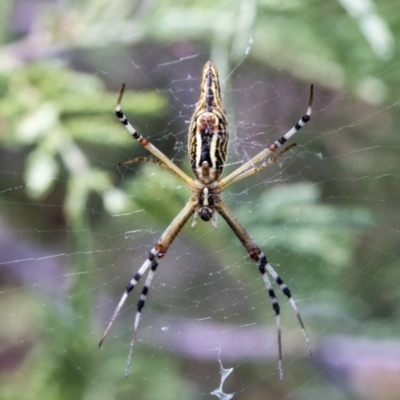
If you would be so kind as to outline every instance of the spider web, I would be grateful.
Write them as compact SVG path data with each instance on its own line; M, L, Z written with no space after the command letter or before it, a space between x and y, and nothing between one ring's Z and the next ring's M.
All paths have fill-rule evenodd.
M2 73L2 153L0 296L2 310L0 398L142 398L147 399L256 398L397 399L400 352L397 339L399 278L398 270L399 212L397 174L399 142L395 133L399 103L398 95L389 94L391 77L398 64L398 55L384 21L367 1L359 9L341 0L341 10L353 24L346 32L362 32L347 51L357 51L358 45L368 47L377 61L370 75L357 82L353 76L364 73L365 64L348 73L348 80L332 65L313 63L306 49L310 39L303 31L303 54L286 52L277 60L271 43L262 54L260 38L242 20L242 34L227 53L219 44L207 49L194 38L181 40L166 38L136 43L138 34L115 9L100 8L110 21L88 8L97 19L80 20L81 5L68 2L65 19L49 11L54 21L59 21L72 49L64 52L64 43L55 41L53 48L43 40L44 15L35 8L30 27L17 17L27 12L27 5L16 1L10 10L14 35L20 25L32 36L25 43L12 41L2 51L3 61L18 53L22 67L14 74ZM135 128L190 175L187 157L187 127L198 96L202 65L211 57L218 66L230 128L227 174L284 134L306 111L311 80L316 85L312 119L292 140L298 144L267 169L228 188L222 196L290 288L310 336L314 356L308 357L301 330L285 296L275 287L281 310L284 382L279 381L275 317L258 268L221 217L217 230L200 221L195 229L185 226L161 261L143 311L129 377L123 378L141 284L131 293L100 351L97 344L128 281L144 262L151 248L191 195L173 176L151 163L137 163L119 167L118 162L148 154L134 142L112 114L121 82L127 83L122 106ZM330 24L322 37L327 49L334 49L336 28ZM86 36L67 29L72 21L78 21ZM30 48L32 64L22 58L24 44ZM108 31L114 19L125 23L114 32ZM309 24L317 24L323 14L312 12ZM140 2L134 18L146 11ZM44 53L48 62L37 63ZM318 75L306 71L309 64ZM73 34L82 40L77 47ZM382 35L370 35L371 28ZM318 11L330 13L329 6Z

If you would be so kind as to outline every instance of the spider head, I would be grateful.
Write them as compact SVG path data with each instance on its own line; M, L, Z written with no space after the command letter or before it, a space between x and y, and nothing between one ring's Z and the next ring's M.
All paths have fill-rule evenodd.
M214 200L212 192L211 194L208 187L204 187L202 191L200 192L199 196L199 200L200 206L198 211L200 218L204 221L210 221L213 216L214 212L214 207L213 209Z
M204 221L210 221L213 215L213 211L211 208L207 207L202 207L200 210L199 214L201 219Z

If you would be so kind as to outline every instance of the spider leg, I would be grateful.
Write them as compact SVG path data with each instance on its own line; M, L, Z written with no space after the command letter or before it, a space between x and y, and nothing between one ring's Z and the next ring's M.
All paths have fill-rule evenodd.
M196 211L195 210L193 220L191 224L191 227L194 228L198 225L197 224L198 212Z
M146 261L142 265L140 269L136 272L134 276L129 282L118 304L102 337L99 343L99 347L100 349L112 325L119 313L127 298L129 294L134 288L142 277L150 267L154 265L153 262L157 263L156 259L158 252L154 247L150 252L148 257Z
M171 173L175 176L180 179L180 177L176 172L176 171L171 169L162 161L156 158L152 157L146 157L141 156L122 162L121 162L117 165L122 166L138 162L146 162L155 164L159 166L163 169Z
M162 258L166 253L168 249L185 224L193 213L198 205L198 200L196 196L192 196L180 212L166 229L156 244L151 250L147 259L129 282L123 294L99 343L99 348L101 347L111 327L130 293L147 270L150 270L144 285L137 305L137 311L134 324L132 337L125 374L127 375L130 367L133 349L140 320L141 312L145 304L146 298L150 288L154 275L156 269L158 265L158 259Z
M278 367L281 381L283 379L282 362L282 344L281 337L280 314L280 307L268 276L268 272L279 286L282 292L286 295L297 318L300 326L310 355L312 355L311 345L302 319L298 309L289 289L268 261L267 258L251 238L245 229L223 201L219 198L214 198L214 204L215 208L226 221L246 249L250 257L255 261L262 276L268 292L276 318L278 349L279 358Z
M130 369L134 345L136 341L137 332L140 320L141 315L141 311L144 306L152 281L153 280L158 263L156 259L154 259L151 268L147 277L140 296L137 306L137 312L135 318L132 336L125 372L125 377L127 377Z
M117 116L120 121L130 133L132 137L136 140L145 148L171 170L190 188L192 184L193 180L163 153L156 147L146 138L139 134L131 124L123 112L121 108L121 103L125 88L125 84L123 84L120 91L115 111Z
M294 143L288 146L278 154L275 156L273 156L268 159L262 163L249 169L241 174L235 177L229 184L230 185L248 177L260 171L265 168L274 163L287 152L293 148L296 144L297 143Z
M310 119L312 111L313 95L313 85L311 85L310 90L310 94L308 106L306 113L302 117L294 126L279 139L238 168L226 177L220 181L220 186L221 190L224 190L234 182L237 182L237 177L241 175L249 169L253 168L256 164L262 161L275 151L279 147L281 146L289 139L307 123Z
M158 165L162 168L166 170L170 170L169 169L165 163L158 159L154 157L148 157L141 156L121 162L117 165L122 166L134 163L145 162L152 163Z
M276 297L275 292L272 287L271 282L265 270L265 263L266 259L263 253L261 253L257 263L258 268L261 274L263 279L271 301L272 307L275 313L276 321L277 336L278 350L278 367L279 375L281 382L283 379L282 358L282 346L280 316L280 306Z

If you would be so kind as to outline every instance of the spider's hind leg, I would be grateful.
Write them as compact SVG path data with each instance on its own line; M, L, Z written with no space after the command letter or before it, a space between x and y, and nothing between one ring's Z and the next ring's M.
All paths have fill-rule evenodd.
M129 294L135 287L138 283L141 278L151 266L153 273L158 264L156 260L156 250L152 249L147 259L129 282L116 308L115 309L110 321L99 343L98 347L101 348L102 345L113 323L117 317ZM140 308L140 311L143 306L144 301ZM143 289L145 289L146 283ZM139 303L138 305L138 311L139 309ZM147 295L148 288L146 292Z
M257 264L266 286L276 317L278 344L279 363L278 368L280 375L280 380L283 380L282 359L282 342L281 337L280 314L280 307L274 291L267 273L268 272L279 286L281 290L286 296L288 299L297 318L303 334L308 350L310 356L312 355L312 351L310 341L307 334L302 318L289 289L274 269L269 263L265 255L262 251L258 256L258 260Z
M308 350L310 357L312 354L312 350L309 338L306 331L305 326L299 311L288 287L283 281L273 267L269 263L264 255L265 259L265 266L267 270L272 277L279 286L282 292L285 294L289 301L293 310L293 311L297 318L303 334Z
M220 198L219 197L215 203L215 209L225 220L231 228L247 251L251 259L252 259L256 262L263 279L275 313L276 319L279 361L278 368L281 380L283 379L282 360L282 343L280 317L280 307L269 277L268 274L272 277L279 286L282 291L287 297L297 318L307 345L309 352L311 356L311 345L303 322L298 309L289 289L274 269L269 263L265 255L251 238L248 233L225 203Z
M259 270L261 274L268 292L276 318L276 323L278 346L278 369L281 382L283 379L282 358L282 339L281 335L280 312L280 308L275 292L272 287L271 282L268 276L265 268L268 263L264 253L261 253L258 257L257 265Z
M142 290L139 300L137 304L137 308L132 335L132 338L130 344L130 348L127 361L125 373L125 377L127 377L130 369L131 364L134 345L136 341L137 332L140 322L141 312L145 304L148 292L149 292L158 264L158 257L150 253L149 255L149 259L151 262L151 268L149 272Z

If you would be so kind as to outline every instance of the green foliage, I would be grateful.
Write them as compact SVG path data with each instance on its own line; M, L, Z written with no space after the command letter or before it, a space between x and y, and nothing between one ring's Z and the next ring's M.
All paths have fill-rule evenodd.
M109 189L116 193L108 173L92 167L89 160L76 141L99 146L116 145L125 146L131 143L129 136L120 134L116 126L112 108L116 100L115 93L105 93L100 79L91 75L74 72L59 63L35 63L22 68L15 74L2 76L0 111L4 119L2 142L15 150L24 146L30 146L30 151L26 161L25 178L30 197L43 198L58 180L61 165L71 174L70 189L66 197L78 195L82 200L77 203L74 199L71 209L82 210L89 192L96 191L106 196ZM146 118L162 110L165 106L165 101L154 93L133 94L127 93L126 97L127 103L126 112L134 111L136 115Z

